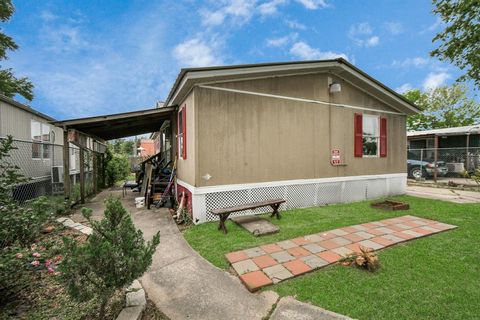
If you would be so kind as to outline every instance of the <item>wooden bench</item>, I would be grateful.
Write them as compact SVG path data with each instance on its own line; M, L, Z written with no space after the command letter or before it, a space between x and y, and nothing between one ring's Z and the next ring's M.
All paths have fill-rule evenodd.
M268 200L247 204L229 207L216 209L212 210L211 213L220 217L218 230L222 230L226 235L227 231L225 224L225 222L228 218L231 213L252 209L260 208L261 207L270 206L273 210L271 217L277 216L277 220L281 218L280 214L278 210L282 203L286 202L286 200L280 199L271 199L273 200Z

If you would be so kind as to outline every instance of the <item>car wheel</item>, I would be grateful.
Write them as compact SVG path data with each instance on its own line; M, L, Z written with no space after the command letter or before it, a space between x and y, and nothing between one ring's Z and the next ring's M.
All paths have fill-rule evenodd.
M419 167L413 167L410 171L409 173L411 177L413 177L415 179L421 179L422 177L422 169Z

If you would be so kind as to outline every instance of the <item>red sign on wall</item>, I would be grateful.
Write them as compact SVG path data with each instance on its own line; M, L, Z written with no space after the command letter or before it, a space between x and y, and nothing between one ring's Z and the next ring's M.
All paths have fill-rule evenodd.
M340 165L341 163L341 157L340 150L338 149L332 149L331 152L331 164L335 166L336 165Z

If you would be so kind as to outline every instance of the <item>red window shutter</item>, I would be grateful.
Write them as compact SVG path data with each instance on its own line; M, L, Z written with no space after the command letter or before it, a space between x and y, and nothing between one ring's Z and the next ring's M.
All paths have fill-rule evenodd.
M354 156L357 157L363 157L363 119L362 114L358 113L355 113L354 122Z
M182 117L181 122L182 120L183 139L183 149L182 158L185 159L187 158L187 136L186 117L186 105L184 105L182 112Z
M382 118L384 117L380 118L380 157L386 157L387 155L387 118Z

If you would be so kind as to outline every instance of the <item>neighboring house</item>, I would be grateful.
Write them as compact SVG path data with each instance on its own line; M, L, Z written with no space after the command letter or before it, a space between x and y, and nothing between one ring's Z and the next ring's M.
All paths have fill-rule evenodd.
M155 150L155 141L151 139L141 139L139 148L137 148L138 151L138 155L142 157L146 157L154 155L156 153Z
M18 149L11 151L11 162L19 167L22 174L29 179L29 182L17 188L14 195L18 200L26 200L41 195L50 194L61 191L60 181L64 181L60 174L57 174L57 181L52 175L56 168L60 168L58 173L62 173L63 163L63 130L50 124L54 119L27 106L7 97L0 95L0 137L4 138L10 134L15 141L14 146ZM69 172L73 175L78 174L78 166L79 160L75 152L75 148L72 144L70 150L71 156L72 170ZM59 190L55 190L55 183L59 184Z
M177 168L177 196L184 193L195 224L218 218L211 214L211 209L280 197L287 200L283 208L288 209L362 200L405 193L407 156L406 116L418 113L417 107L398 94L343 59L182 69L165 103L164 108L178 106L177 125L173 125L178 153Z
M428 130L422 131L412 131L407 133L409 154L417 160L424 160L431 161L435 159L446 162L449 173L456 174L462 173L467 167L469 171L480 166L480 124L476 125Z

